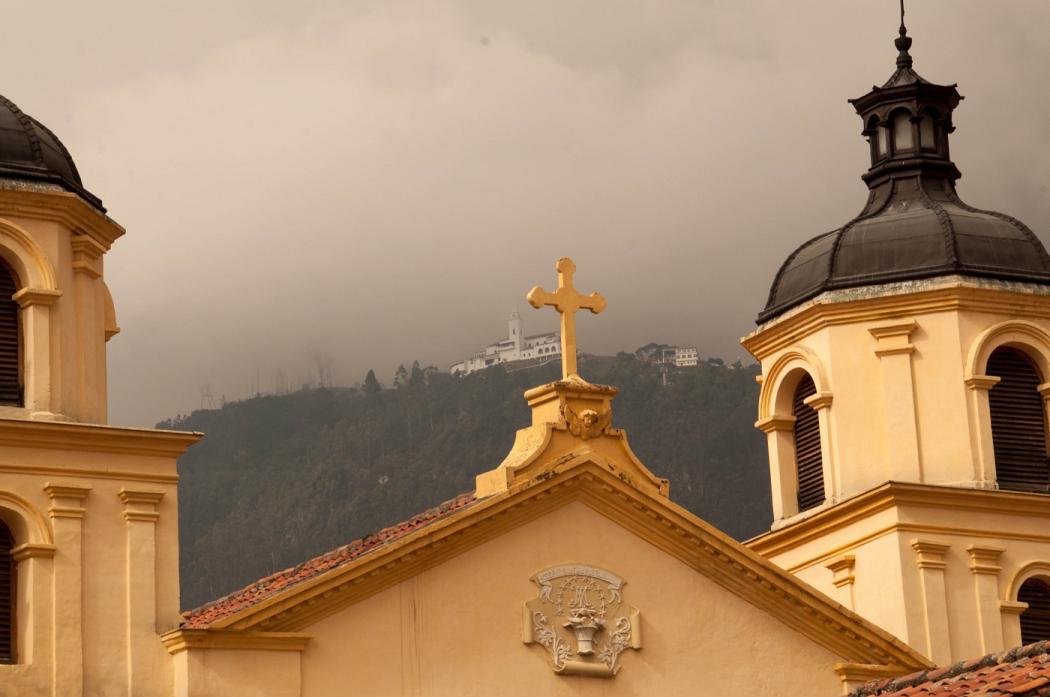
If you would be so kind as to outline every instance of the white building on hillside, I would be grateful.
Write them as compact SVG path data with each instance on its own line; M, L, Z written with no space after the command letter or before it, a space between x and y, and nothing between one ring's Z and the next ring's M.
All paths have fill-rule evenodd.
M697 347L669 347L663 349L660 362L664 364L671 364L677 367L694 367L698 365L699 357Z
M466 359L449 367L453 375L466 375L493 365L523 361L533 362L538 365L553 360L559 360L561 356L560 332L556 331L532 336L525 336L522 321L517 311L514 310L508 323L508 337L487 346L483 349L474 353Z

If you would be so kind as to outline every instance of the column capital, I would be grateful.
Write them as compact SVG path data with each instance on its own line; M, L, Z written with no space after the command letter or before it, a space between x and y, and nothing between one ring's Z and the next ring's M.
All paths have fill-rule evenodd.
M988 375L972 375L964 380L967 387L972 390L988 391L1001 381L1001 377Z
M946 566L944 555L951 546L948 544L930 540L912 539L911 545L917 554L917 564L920 569L928 568L933 569L944 569Z
M855 581L854 569L856 560L854 555L847 554L836 558L825 564L825 568L829 569L833 575L833 585L840 587L848 585L852 585Z
M804 403L817 411L830 407L833 400L833 394L829 391L821 391L823 392L818 392L808 397L803 400Z
M774 415L759 420L755 422L754 427L766 433L793 431L796 421L796 417L792 416L782 416Z
M91 487L55 484L49 482L45 485L44 490L52 501L49 510L49 514L52 519L59 518L83 518L85 510L82 504L83 499L90 493Z
M26 308L32 306L39 305L47 307L53 305L62 294L62 290L56 290L41 288L32 288L26 287L15 293L12 297L18 304L20 308Z
M999 600L999 609L1003 614L1012 615L1019 615L1025 611L1028 607L1028 603L1019 601L1005 600Z
M56 545L44 543L24 543L11 549L11 556L15 562L20 562L26 559L33 558L54 558L57 549Z
M1002 570L998 563L1000 557L1005 551L1003 547L990 546L970 545L966 548L970 556L970 569L975 574L989 574L996 575Z
M156 522L160 514L155 508L164 495L164 492L152 491L139 491L122 488L118 491L118 495L125 505L123 516L126 521Z

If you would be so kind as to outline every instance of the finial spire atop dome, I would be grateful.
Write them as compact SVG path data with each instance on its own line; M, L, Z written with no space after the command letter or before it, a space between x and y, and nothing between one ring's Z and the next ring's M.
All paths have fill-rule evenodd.
M901 23L899 29L899 36L895 40L895 46L899 52L897 59L897 64L898 68L911 68L913 64L913 60L908 51L912 44L912 38L908 36L904 18L905 13L904 0L900 0L900 7Z

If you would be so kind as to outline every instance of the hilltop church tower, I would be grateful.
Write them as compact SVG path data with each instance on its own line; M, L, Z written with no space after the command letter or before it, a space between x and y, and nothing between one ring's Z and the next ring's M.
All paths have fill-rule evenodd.
M54 133L6 99L0 96L0 693L15 695L170 695L173 678L172 660L157 634L179 624L176 458L200 435L110 427L107 421L106 342L118 332L113 303L104 279L103 256L125 231L107 215L100 199L85 189L72 157Z
M976 209L961 200L954 187L961 174L950 157L953 112L961 98L954 85L931 84L914 70L909 35L901 22L896 70L887 82L851 102L862 120L872 162L863 179L870 191L862 213L842 227L809 240L790 255L777 274L756 330L742 341L762 367L758 427L767 434L774 516L772 531L748 543L754 549L942 664L1050 637L1050 548L1046 404L1050 396L1050 256L1029 228L1007 214Z

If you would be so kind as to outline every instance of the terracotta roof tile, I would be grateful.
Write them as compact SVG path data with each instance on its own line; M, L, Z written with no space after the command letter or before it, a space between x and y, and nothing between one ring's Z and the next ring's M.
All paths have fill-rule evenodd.
M458 496L435 507L418 514L407 520L356 540L350 543L259 580L239 590L192 610L183 613L182 627L194 629L207 628L216 621L259 603L289 588L337 567L344 565L470 505L476 500L475 492L470 492Z
M1050 640L975 659L915 673L894 679L873 681L853 691L850 697L1042 697L1050 694Z

